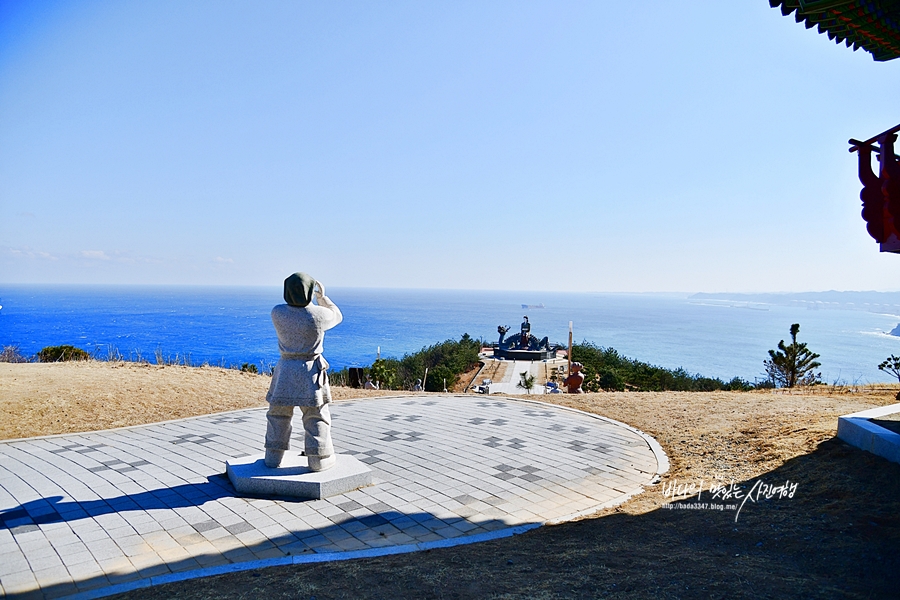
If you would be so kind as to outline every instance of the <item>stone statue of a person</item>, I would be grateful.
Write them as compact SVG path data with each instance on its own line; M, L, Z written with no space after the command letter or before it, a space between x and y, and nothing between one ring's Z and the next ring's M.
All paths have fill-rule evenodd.
M567 393L574 394L578 394L583 393L582 387L585 377L582 372L583 366L580 362L573 362L571 365L571 372L568 377L563 381L567 389Z
M265 466L276 469L281 463L285 451L290 448L291 424L294 408L300 407L305 434L305 453L311 471L322 471L332 467L336 462L330 433L331 419L328 405L332 401L327 372L328 364L322 355L324 333L342 322L341 310L326 296L323 284L304 273L295 273L284 281L284 298L286 303L274 307L271 314L278 338L280 358L274 370L271 384L266 398L270 406L267 415L267 430L265 442ZM314 295L317 304L312 303Z

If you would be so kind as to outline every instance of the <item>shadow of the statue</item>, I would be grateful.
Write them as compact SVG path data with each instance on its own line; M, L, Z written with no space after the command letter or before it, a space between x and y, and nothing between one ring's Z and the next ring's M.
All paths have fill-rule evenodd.
M34 529L38 525L79 520L107 514L141 510L185 508L201 505L208 501L236 495L225 475L208 476L206 483L186 484L105 499L82 501L63 501L63 496L53 496L28 502L12 509L0 512L0 529L8 529L15 533L19 533Z

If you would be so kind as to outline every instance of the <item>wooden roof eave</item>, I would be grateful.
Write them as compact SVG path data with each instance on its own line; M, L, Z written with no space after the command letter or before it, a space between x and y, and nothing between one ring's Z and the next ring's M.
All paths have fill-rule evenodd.
M896 0L768 0L773 8L779 8L784 16L794 13L795 21L804 23L806 28L817 27L818 32L826 34L837 43L842 43L855 50L862 48L871 54L876 61L884 61L900 57L900 1Z
M827 17L818 19L812 15L807 19L807 23L811 20L817 23L819 33L824 33L837 43L844 43L849 47L861 47L872 53L875 60L889 60L888 56L894 57L895 53L900 51L900 44L891 41L890 31L868 12L855 17L849 17L844 14L831 14Z

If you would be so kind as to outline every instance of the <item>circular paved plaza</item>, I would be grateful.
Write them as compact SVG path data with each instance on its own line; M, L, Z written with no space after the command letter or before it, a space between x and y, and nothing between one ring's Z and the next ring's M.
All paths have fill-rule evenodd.
M667 459L654 439L628 426L598 416L543 403L490 396L428 395L358 399L333 404L334 442L338 453L351 454L373 468L375 485L322 500L239 498L224 474L224 460L260 453L265 430L265 409L252 409L139 427L0 443L0 586L6 595L94 597L147 585L246 568L370 556L475 542L515 534L548 522L564 521L624 501L667 469ZM302 431L295 430L293 445L302 450Z

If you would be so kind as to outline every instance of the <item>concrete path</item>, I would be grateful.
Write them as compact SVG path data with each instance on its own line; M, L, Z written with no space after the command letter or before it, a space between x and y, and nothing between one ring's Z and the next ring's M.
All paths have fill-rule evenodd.
M365 399L333 404L336 450L358 456L375 471L375 486L319 501L239 498L223 474L225 459L259 452L265 428L265 409L253 409L145 426L82 434L0 442L0 592L12 597L95 597L164 582L264 566L343 559L419 550L508 536L545 523L565 520L625 501L669 467L659 444L635 429L601 417L538 402L476 395L428 395ZM294 445L303 448L295 429Z
M525 394L525 390L516 386L521 380L521 373L526 372L538 378L538 370L541 366L541 362L510 360L506 361L506 370L502 380L491 384L490 388L491 394L509 394L518 395ZM531 392L532 395L543 394L544 390L542 385L538 385L537 381Z
M548 361L496 360L506 366L502 378L492 383L490 387L490 394L505 394L520 395L525 394L525 390L516 386L521 380L521 373L527 372L535 377L535 383L530 395L541 395L547 392L543 382L548 380L554 368L563 367L567 364L565 359L556 359ZM489 365L494 363L495 359L488 357L481 357ZM481 384L481 377L477 377L474 383Z

